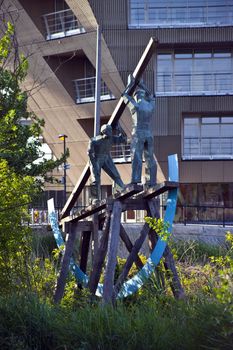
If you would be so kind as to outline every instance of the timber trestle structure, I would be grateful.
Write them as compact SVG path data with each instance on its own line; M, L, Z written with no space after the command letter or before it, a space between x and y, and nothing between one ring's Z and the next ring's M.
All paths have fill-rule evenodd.
M174 155L169 157L169 167L170 181L166 181L152 188L144 189L142 185L129 185L126 190L117 195L109 197L94 205L91 205L84 210L62 220L63 229L67 234L67 238L63 255L61 270L58 277L54 300L59 303L63 295L67 276L70 267L77 279L79 285L89 288L92 295L102 296L105 303L114 302L116 298L121 298L132 294L138 290L154 270L156 266L160 261L161 257L164 256L164 266L171 274L171 288L176 298L182 298L184 294L176 270L172 254L165 241L159 237L149 227L145 222L141 232L133 244L121 223L121 213L127 210L143 210L147 211L147 215L153 217L159 218L159 211L157 198L161 194L167 192L167 202L164 220L169 224L169 231L171 231L176 207L177 192L178 184L177 157ZM129 253L122 271L116 280L115 276L115 270L117 262L117 251L120 238L123 241ZM55 215L51 199L48 207L52 227L58 246L65 245ZM140 250L147 236L148 238L151 254L144 266L139 256ZM80 232L80 248L79 265L75 263L72 257L77 232ZM134 261L139 271L133 278L127 279L130 270ZM90 278L86 274L88 257L92 256ZM100 277L104 270L104 280L103 284L99 283ZM90 249L90 243L92 240L92 249Z

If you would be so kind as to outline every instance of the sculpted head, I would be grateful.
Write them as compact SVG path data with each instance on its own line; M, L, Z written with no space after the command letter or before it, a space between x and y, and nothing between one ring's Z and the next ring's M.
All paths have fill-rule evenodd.
M105 125L102 125L101 130L101 134L104 135L108 136L112 136L112 129L111 125L107 124L103 124Z

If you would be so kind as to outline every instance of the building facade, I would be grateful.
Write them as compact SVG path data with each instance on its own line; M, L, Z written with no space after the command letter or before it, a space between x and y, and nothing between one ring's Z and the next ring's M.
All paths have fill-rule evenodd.
M70 168L67 173L71 190L81 173L87 159L86 151L88 140L93 134L95 66L96 44L96 25L100 24L102 33L102 64L101 123L105 123L109 118L127 82L127 77L135 68L151 36L158 39L158 47L146 70L143 79L156 96L156 109L152 125L155 141L155 154L163 173L167 176L167 155L178 153L180 174L180 191L177 221L220 221L233 222L233 216L233 20L233 0L103 0L45 0L38 2L26 0L5 0L4 11L15 15L16 26L20 32L19 41L24 52L35 52L30 59L30 72L28 84L32 83L39 75L40 87L30 99L30 108L46 120L45 139L55 154L61 153L63 147L57 140L57 135L63 131L68 137L67 144L70 150ZM129 164L124 164L124 150L117 155L121 163L118 167L125 182L129 181L131 168ZM129 113L126 109L121 119L122 126L129 137L131 124ZM112 184L104 174L102 181L106 186Z

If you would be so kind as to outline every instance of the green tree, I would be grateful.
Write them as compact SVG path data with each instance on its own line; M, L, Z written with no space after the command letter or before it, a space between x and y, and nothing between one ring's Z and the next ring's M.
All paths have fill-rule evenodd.
M28 216L28 206L41 189L41 180L46 179L46 173L50 171L63 162L65 156L56 161L43 159L39 164L35 161L42 157L39 138L42 133L43 122L27 109L27 94L21 87L27 73L28 65L26 57L18 53L18 48L13 25L8 22L6 31L0 40L0 293L8 293L12 290L21 290L30 286L30 276L29 269L31 249L31 231L27 224ZM30 120L30 123L22 123L26 120Z
M30 229L26 224L28 220L28 203L30 203L32 194L36 190L34 181L32 177L28 176L23 177L17 174L10 169L5 160L1 160L0 163L0 287L1 293L24 287L28 287L29 283L29 277L27 273L27 268L28 258L30 254L30 241L31 233Z
M4 35L0 40L0 121L1 125L0 132L0 155L1 159L5 159L10 167L18 174L25 175L45 177L47 173L59 165L64 161L64 156L56 161L43 159L40 163L34 162L39 158L43 158L43 154L41 151L41 144L39 137L42 133L42 128L44 125L44 121L37 118L34 113L28 111L27 106L27 93L21 89L21 85L26 76L28 68L28 61L24 55L18 53L18 45L15 37L14 26L8 22L6 31ZM28 119L31 123L24 124Z

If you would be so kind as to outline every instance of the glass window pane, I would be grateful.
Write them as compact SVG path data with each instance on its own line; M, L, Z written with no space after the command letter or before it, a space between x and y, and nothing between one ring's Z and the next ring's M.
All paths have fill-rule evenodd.
M221 123L232 123L233 125L233 117L222 117L221 119Z
M211 52L200 52L196 51L194 54L194 58L200 58L198 59L205 58L211 58L212 54Z
M199 119L197 118L187 118L185 119L184 120L184 137L199 137L200 135Z
M175 53L175 58L178 59L188 59L192 58L192 53Z
M230 52L220 51L215 51L213 54L214 57L219 58L230 58L231 56L231 52L229 51Z
M217 156L221 158L221 156L233 156L233 117L210 117L192 118L184 117L184 134L183 147L184 145L183 154L185 156L207 156L205 157L213 156L211 157ZM221 122L224 121L228 119L228 123Z
M202 124L215 124L217 123L218 125L219 121L219 118L218 117L214 117L210 118L212 117L206 117L208 118L203 117L201 120L202 122Z
M201 133L202 137L219 137L220 135L220 126L218 125L207 125L203 124L205 125L201 125Z
M174 54L168 53L162 53L158 55L157 64L157 72L165 75L169 73L171 80L171 87L175 93L182 95L192 93L209 93L207 94L216 93L225 93L233 91L233 72L232 74L233 61L233 57L214 57L210 50L205 52L201 51L197 51L192 54L189 49L186 51L174 51ZM224 51L218 54L224 55ZM225 54L228 54L227 50Z
M221 125L221 136L224 137L232 137L233 139L233 123L232 125L228 124L229 125Z
M199 0L163 0L146 0L142 1L130 0L130 11L136 10L145 7L145 23L151 24L151 26L161 25L161 24L169 26L172 25L182 26L189 24L196 26L199 25L209 25L213 24L222 25L228 25L233 23L233 5L231 1L205 0L207 1ZM130 15L130 18L136 18Z

